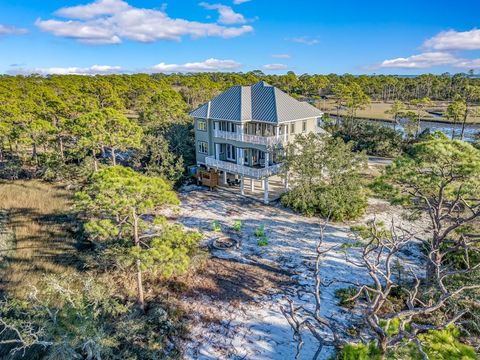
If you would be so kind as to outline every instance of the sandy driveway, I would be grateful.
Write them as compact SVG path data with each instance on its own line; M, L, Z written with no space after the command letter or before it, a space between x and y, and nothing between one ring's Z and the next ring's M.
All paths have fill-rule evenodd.
M234 221L242 220L241 247L227 250L212 250L214 256L285 274L293 281L267 285L268 289L248 298L242 297L225 299L222 295L203 294L187 300L192 309L191 340L185 344L185 359L294 359L296 345L292 339L292 332L279 307L286 303L285 296L292 298L296 304L312 303L311 289L314 281L312 275L315 245L319 237L319 219L303 217L277 205L269 206L223 191L213 191L191 187L184 190L181 195L182 205L178 220L189 228L202 230L206 242L222 234L212 231L212 222L217 220L225 234L231 231ZM329 225L326 230L325 249L337 244L336 249L326 255L322 265L322 276L325 282L336 280L333 284L322 289L322 313L334 317L349 326L359 321L358 316L350 310L338 306L334 290L347 287L345 281L364 283L369 280L364 272L345 261L346 252L350 258L358 258L358 248L340 246L354 242L349 229L353 223ZM368 213L358 224L375 217L388 223L393 215L397 223L401 221L401 210L378 200L371 200ZM406 269L411 268L418 272L417 266L422 262L420 252L413 250L401 261ZM317 348L315 341L307 336L300 359L311 359ZM254 231L263 224L268 240L268 246L259 246ZM249 279L249 269L240 270L236 282ZM332 349L325 349L320 358L325 360L331 353ZM420 230L425 225L418 223L410 226ZM217 321L204 321L207 313ZM230 287L226 281L222 286Z

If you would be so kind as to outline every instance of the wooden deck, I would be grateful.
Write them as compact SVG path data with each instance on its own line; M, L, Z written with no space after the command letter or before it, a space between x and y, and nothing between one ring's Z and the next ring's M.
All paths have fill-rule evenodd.
M251 191L251 178L245 178L244 191L244 196L263 202L264 198L264 191L262 187L262 182L259 180L254 180L254 192ZM282 180L279 176L275 175L269 178L269 202L273 202L279 199L282 193L285 192L285 187ZM230 192L240 195L240 185L235 185L231 186L223 183L223 176L219 176L219 187ZM229 174L228 177L229 180L234 180L235 178L234 174Z

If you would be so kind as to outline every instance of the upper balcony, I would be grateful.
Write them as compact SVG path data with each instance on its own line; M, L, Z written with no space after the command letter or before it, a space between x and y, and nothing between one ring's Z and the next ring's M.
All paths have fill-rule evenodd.
M216 129L214 131L214 137L230 140L232 140L254 144L260 145L264 145L270 147L282 144L286 142L285 135L269 136L264 136L247 134L242 132L236 132L224 131Z

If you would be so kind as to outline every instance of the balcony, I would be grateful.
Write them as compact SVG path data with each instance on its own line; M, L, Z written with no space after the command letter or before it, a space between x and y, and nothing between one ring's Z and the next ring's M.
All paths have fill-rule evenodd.
M214 137L230 140L233 140L248 143L269 146L267 147L278 145L284 143L284 137L280 135L278 136L265 136L253 135L237 132L231 132L214 129Z
M255 168L247 166L237 164L230 162L215 159L214 157L205 157L205 164L210 167L214 168L231 173L242 175L256 179L260 179L277 174L281 171L282 164L277 164L270 166L262 168Z

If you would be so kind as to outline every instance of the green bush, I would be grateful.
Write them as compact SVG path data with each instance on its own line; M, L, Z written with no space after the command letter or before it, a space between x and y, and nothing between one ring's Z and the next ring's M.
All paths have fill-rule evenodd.
M353 308L355 303L353 302L355 301L351 301L347 300L349 299L357 294L358 290L358 288L354 286L350 286L350 287L339 289L338 288L335 292L336 297L340 299L338 305L349 308Z
M357 120L353 123L346 126L342 123L337 127L334 128L333 135L335 137L339 137L346 142L353 142L353 151L366 151L368 155L391 157L399 155L402 149L402 144L404 143L401 132L385 126L381 124Z
M144 314L133 308L130 301L119 296L114 285L99 279L93 274L89 276L83 274L57 277L50 276L45 278L38 290L33 291L28 300L4 299L0 301L0 316L5 323L16 328L26 343L25 353L17 358L34 359L143 359L148 360L170 358L167 354L175 354L176 350L168 348L167 338L180 331L181 325L172 310L159 304L152 304ZM11 354L16 344L0 346L0 359L17 359ZM0 334L0 340L18 339L17 334L6 331ZM45 346L35 345L37 339L49 344Z
M341 221L355 219L363 215L368 205L366 193L359 182L348 182L343 184L318 186L307 189L299 186L289 191L282 196L281 201L282 205L289 207L308 216L318 215L329 218L334 221Z
M458 340L460 333L458 329L452 326L444 330L435 330L419 336L422 346L423 351L427 354L430 359L441 360L479 360L474 347L463 344ZM377 360L382 358L380 352L374 341L367 344L360 343L358 344L348 344L341 348L336 356L336 360ZM401 343L398 348L392 349L387 353L385 359L392 360L414 360L421 359L422 356L413 342ZM398 332L399 320L392 320L387 330L390 337Z
M220 232L221 230L221 226L217 220L216 220L212 222L212 231L216 232Z
M254 233L257 238L265 237L265 232L264 225L260 225L260 226L256 228L255 233Z
M233 225L233 230L237 232L240 232L242 227L242 222L240 220L236 220Z
M360 343L358 344L346 344L339 352L336 357L336 360L376 360L380 359L380 353L374 342L371 342L367 344Z
M269 241L268 243L268 238L265 236L261 237L257 242L258 246L259 246L263 247L268 245Z

